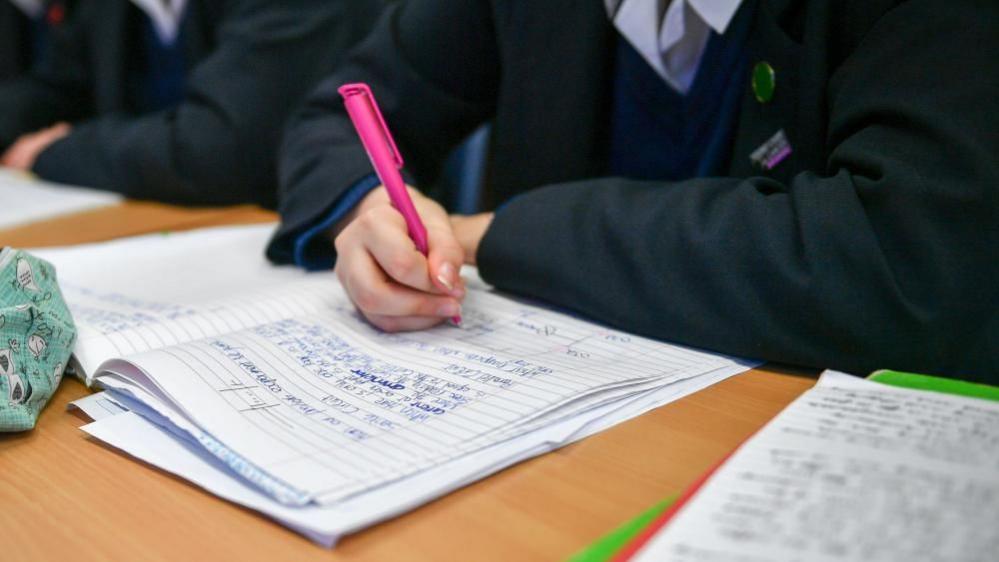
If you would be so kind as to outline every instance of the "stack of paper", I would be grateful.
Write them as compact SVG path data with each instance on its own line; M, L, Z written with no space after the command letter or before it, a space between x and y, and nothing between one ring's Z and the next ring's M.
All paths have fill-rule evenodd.
M0 169L0 228L7 228L39 220L116 204L124 200L120 195L83 188L54 184L41 181L22 173L7 169Z
M652 539L635 553L638 561L886 560L929 561L995 561L999 536L999 402L887 386L835 372L825 372L816 387L802 395L734 454Z
M261 253L271 228L257 226L148 237L41 253L54 264L80 330L76 371L108 392L77 404L98 419L84 428L88 433L139 458L184 477L221 496L260 511L328 546L339 536L407 510L507 466L601 430L748 368L747 362L644 339L500 296L471 276L460 328L447 325L423 332L387 335L360 319L331 273L313 274L267 265Z

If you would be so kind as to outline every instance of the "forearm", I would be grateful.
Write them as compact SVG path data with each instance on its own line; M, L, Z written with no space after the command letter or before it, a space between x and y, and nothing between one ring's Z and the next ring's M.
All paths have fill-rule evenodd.
M887 12L831 73L826 88L825 139L800 139L822 153L821 163L783 183L768 178L705 178L673 183L647 183L608 179L538 189L510 201L498 212L478 251L478 264L484 278L502 288L549 301L625 329L727 353L861 373L886 366L995 381L995 365L999 360L999 321L994 303L999 301L999 263L993 257L999 245L999 169L992 164L999 151L999 108L994 95L999 36L994 33L999 11L963 4L942 12L923 2L904 2ZM954 87L923 88L928 73Z
M43 83L29 76L0 84L0 105L3 109L0 113L0 152L4 151L21 136L52 125L57 122L77 119L85 115L90 99L86 96L78 95L71 90L62 89Z
M477 254L481 241L493 220L494 212L471 215L451 215L450 220L455 236L465 253L465 263L469 265L477 265Z
M78 124L68 136L50 146L39 155L32 170L39 176L54 181L115 191L130 197L185 204L226 204L255 201L261 171L242 161L236 143L212 115L203 116L203 128L198 134L188 135L176 120L163 112L139 117L107 115Z
M842 175L822 181L805 174L785 191L760 190L760 180L712 179L664 185L620 180L604 180L540 189L513 200L496 215L477 252L482 277L502 289L551 302L617 327L654 337L742 356L863 373L885 365L983 377L980 349L968 349L968 342L992 333L982 330L981 298L995 300L999 277L987 244L980 243L980 230L986 227L991 212L969 201L959 228L926 209L890 210L924 218L925 226L917 241L880 211L866 208L856 199L856 183L870 180ZM907 257L900 247L908 247L920 257Z

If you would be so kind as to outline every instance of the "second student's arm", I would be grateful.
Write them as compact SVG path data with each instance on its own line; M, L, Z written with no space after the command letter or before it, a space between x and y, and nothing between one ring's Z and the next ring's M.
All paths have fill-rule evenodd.
M233 0L211 4L212 15L205 6L193 4L188 8L206 10L204 20L216 25L213 51L195 65L187 75L184 98L177 106L145 115L105 114L74 124L72 132L43 151L35 161L34 172L47 179L114 190L132 197L191 204L223 204L252 202L274 206L276 177L275 152L279 144L281 125L296 103L363 33L380 9L378 0L291 0L277 3L264 0Z
M5 159L10 156L8 152L18 140L52 127L59 122L82 119L93 113L93 99L89 91L88 77L93 69L89 67L87 39L84 31L94 17L92 5L76 6L66 23L51 29L48 47L40 58L34 62L29 72L19 77L0 82L0 155ZM33 161L37 151L23 150L31 153L29 161ZM5 162L1 165L13 165L17 162Z

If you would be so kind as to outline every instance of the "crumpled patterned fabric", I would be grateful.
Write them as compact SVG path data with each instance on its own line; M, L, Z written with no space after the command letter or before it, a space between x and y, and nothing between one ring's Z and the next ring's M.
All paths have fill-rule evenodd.
M5 248L0 253L0 432L22 431L33 428L42 409L46 405L60 383L76 339L76 328L58 287L55 270L52 265L21 250Z

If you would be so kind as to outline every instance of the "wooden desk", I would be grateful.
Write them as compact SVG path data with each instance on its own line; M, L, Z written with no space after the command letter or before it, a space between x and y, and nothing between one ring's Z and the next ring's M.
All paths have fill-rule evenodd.
M246 224L276 221L277 215L249 205L218 208L184 208L150 202L129 201L122 204L41 221L10 229L0 229L0 246L29 247L43 247L96 242L117 238L170 230L182 230L227 224Z
M562 560L667 495L680 491L814 383L814 374L770 367L743 374L570 446L513 467L395 519L348 537L332 553L248 510L234 506L157 469L135 461L86 437L78 428L84 421L65 410L67 403L89 392L75 380L65 380L33 432L0 437L0 547L4 560L231 560L252 561L365 560ZM120 206L0 233L0 244L33 245L99 240L122 234L272 220L274 216L251 208L184 210L157 205L129 203Z

